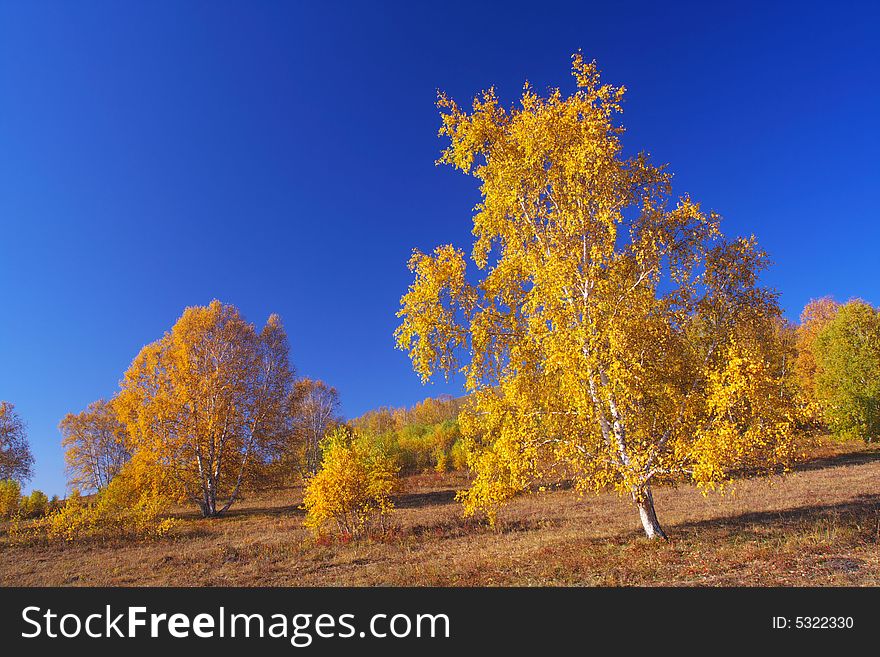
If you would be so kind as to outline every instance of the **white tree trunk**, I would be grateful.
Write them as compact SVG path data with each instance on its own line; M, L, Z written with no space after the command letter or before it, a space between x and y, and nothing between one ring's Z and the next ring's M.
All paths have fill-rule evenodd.
M668 540L667 536L663 530L660 524L655 511L650 485L647 485L639 490L633 491L632 495L640 514L640 518L646 535L649 539L658 539Z

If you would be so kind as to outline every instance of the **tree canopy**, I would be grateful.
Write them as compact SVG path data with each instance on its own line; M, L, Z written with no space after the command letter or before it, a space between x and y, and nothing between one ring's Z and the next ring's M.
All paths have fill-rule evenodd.
M62 445L65 450L65 459L68 475L68 485L83 491L97 491L103 489L119 473L130 457L124 425L120 422L111 403L101 399L92 403L83 411L77 414L69 413L60 421L59 428L63 436Z

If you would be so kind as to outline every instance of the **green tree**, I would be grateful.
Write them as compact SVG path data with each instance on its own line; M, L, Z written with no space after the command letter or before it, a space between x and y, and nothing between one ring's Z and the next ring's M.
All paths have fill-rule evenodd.
M860 438L869 442L880 437L880 312L864 301L854 300L842 306L816 337L814 349L817 370L816 381L816 396L829 428L836 436Z

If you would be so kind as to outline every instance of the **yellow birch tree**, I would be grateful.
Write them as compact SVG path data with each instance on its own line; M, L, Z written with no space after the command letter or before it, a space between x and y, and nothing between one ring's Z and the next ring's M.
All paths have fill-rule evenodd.
M280 448L289 430L287 402L291 393L292 376L286 335L279 317L273 314L261 332L244 320L236 308L215 300L207 307L188 307L168 334L143 348L127 371L114 404L127 429L134 454L131 465L152 473L146 480L160 480L163 494L195 502L207 518L226 512L240 494L242 484Z
M625 88L601 83L597 65L578 54L572 58L577 91L566 97L556 88L542 98L526 83L519 106L503 109L493 88L476 97L470 111L440 93L441 135L450 141L438 161L479 179L482 199L475 209L471 257L478 274L468 273L464 251L447 244L428 254L415 250L409 264L415 280L402 298L396 340L424 381L436 374L463 373L470 397L460 422L475 444L469 462L477 477L462 497L467 514L484 509L493 523L499 504L560 472L573 477L581 491L612 487L634 499L647 537L666 537L654 510L652 485L687 478L706 488L724 483L738 467L774 470L793 457L793 406L779 354L779 310L775 293L759 286L758 275L768 262L753 237L725 240L716 214L704 212L690 197L672 198L670 172L644 155L623 156L619 121Z

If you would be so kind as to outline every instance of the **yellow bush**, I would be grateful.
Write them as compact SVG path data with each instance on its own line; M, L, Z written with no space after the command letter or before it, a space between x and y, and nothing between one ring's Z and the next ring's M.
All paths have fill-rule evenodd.
M323 443L323 458L321 469L308 480L304 496L304 505L307 512L304 524L316 534L320 535L335 525L336 529L345 536L359 536L372 529L375 525L384 526L385 519L394 509L391 496L398 485L398 466L382 452L376 449L367 441L359 440L346 428L342 427L333 432Z
M166 517L167 501L149 491L140 491L133 489L129 478L120 474L88 504L75 491L61 508L47 516L43 524L49 539L60 539L70 542L82 539L132 536L139 537L164 536L174 527L174 519Z
M21 497L20 485L15 480L0 480L0 518L5 519L11 518L18 513Z

